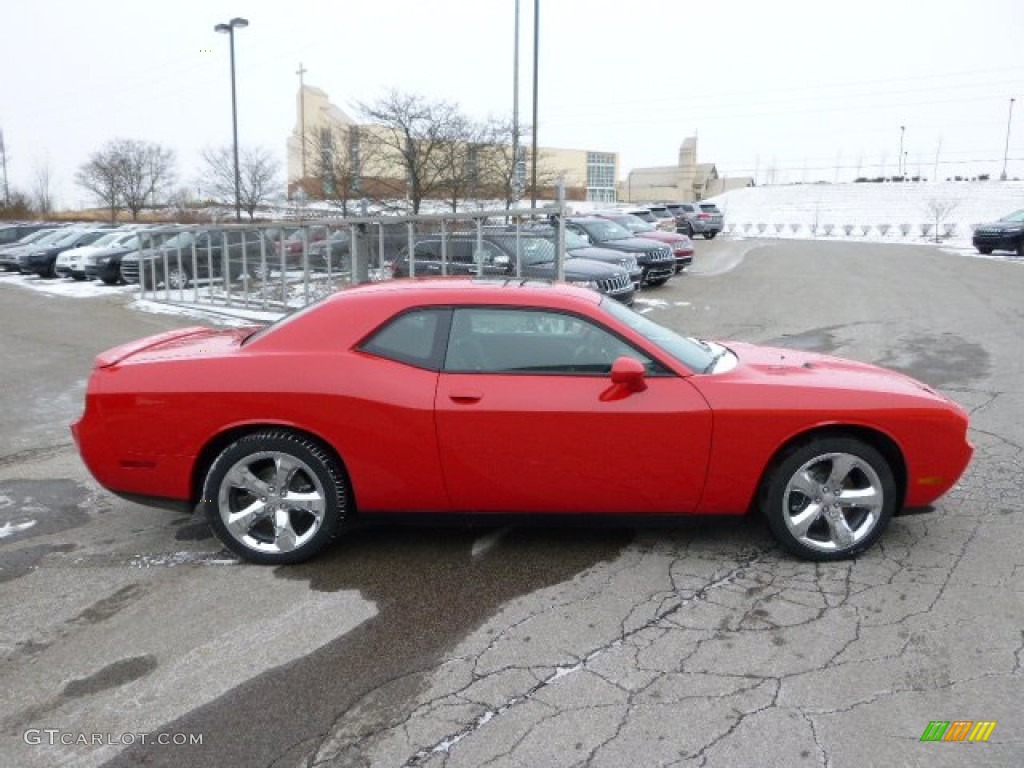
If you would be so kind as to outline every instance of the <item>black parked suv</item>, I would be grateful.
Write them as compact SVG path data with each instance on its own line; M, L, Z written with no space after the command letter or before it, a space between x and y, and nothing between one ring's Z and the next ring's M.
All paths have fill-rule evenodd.
M572 217L566 219L565 225L568 230L584 237L590 244L631 254L636 258L642 270L642 278L644 285L657 286L665 283L675 274L676 268L675 258L670 247L663 243L645 238L634 237L629 230L610 220L598 217Z
M168 233L150 232L140 233L143 249L122 257L120 266L121 278L127 282L140 284L144 289L164 287L179 289L188 288L194 280L204 280L226 276L232 281L238 280L246 271L254 274L261 262L262 234L256 230L189 229L175 233L160 244L160 238Z
M639 289L643 279L643 272L635 256L618 250L591 245L587 239L570 229L565 229L565 246L567 258L583 258L613 264L621 267L626 270L630 277L635 289ZM547 225L539 227L529 227L526 231L531 235L537 235L555 243L558 231Z
M554 279L556 275L557 247L544 237L504 232L484 235L479 242L474 234L455 234L442 241L441 237L428 237L415 242L415 276L464 275L516 277L517 245L521 276L529 278ZM633 304L635 291L632 280L626 270L617 265L567 255L564 265L564 280L589 287L628 305ZM397 278L409 276L408 252L406 248L392 264L392 274ZM442 261L442 242L445 253Z
M1015 252L1017 256L1024 257L1024 210L1018 210L994 222L980 225L975 230L973 236L973 245L981 254L990 254L995 250L1006 250Z

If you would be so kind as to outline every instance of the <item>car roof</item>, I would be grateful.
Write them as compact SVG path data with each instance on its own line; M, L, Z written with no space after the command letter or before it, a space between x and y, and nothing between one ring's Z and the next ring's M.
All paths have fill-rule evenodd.
M375 283L363 284L342 290L333 295L329 301L345 301L348 296L360 295L389 294L394 297L400 296L411 304L423 301L427 303L504 303L508 302L545 303L553 299L556 304L568 301L583 300L590 304L599 303L602 295L592 290L563 283L525 278L507 278L489 279L454 277L446 278L430 277L426 278L403 278Z

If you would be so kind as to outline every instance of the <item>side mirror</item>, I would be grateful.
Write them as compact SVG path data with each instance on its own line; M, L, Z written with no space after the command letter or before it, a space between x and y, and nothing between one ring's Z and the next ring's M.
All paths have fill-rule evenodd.
M645 380L645 370L643 364L634 358L626 356L620 356L614 360L611 370L611 382L631 392L640 392L648 389Z

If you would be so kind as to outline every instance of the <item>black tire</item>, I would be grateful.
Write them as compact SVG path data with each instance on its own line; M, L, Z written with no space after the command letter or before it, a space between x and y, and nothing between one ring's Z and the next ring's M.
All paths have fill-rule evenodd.
M186 289L190 287L191 283L191 276L188 269L183 266L179 269L177 265L170 265L164 281L165 286L173 290Z
M703 233L704 238L708 240L714 239L715 235L716 237L717 232L713 231L709 231L711 232L707 232Z
M786 550L802 558L815 561L830 561L848 558L868 548L882 533L888 525L896 506L896 485L891 467L881 454L871 446L855 438L833 437L817 439L795 446L780 457L767 479L766 491L762 497L762 510L775 537ZM869 488L875 492L871 498L865 493Z
M1024 238L1018 241L1016 249L1016 255L1019 257L1024 257Z
M989 247L977 247L980 254L986 255L990 255L993 251L993 249Z
M206 475L200 507L217 537L229 549L244 559L261 564L277 565L301 562L314 557L335 538L349 506L348 479L332 455L313 439L284 430L267 430L242 437L225 448L211 465ZM239 515L230 527L231 515L261 501L265 504L246 519ZM294 505L297 492L306 495L302 506ZM286 522L291 533L282 533L282 522ZM240 483L247 477L248 488Z
M102 277L101 279L104 284L112 286L117 285L121 280L117 277Z
M687 223L685 228L686 230L685 234L691 238L694 236L694 232L692 224Z
M656 287L661 286L665 284L669 281L670 277L663 277L651 279L646 281L646 286Z

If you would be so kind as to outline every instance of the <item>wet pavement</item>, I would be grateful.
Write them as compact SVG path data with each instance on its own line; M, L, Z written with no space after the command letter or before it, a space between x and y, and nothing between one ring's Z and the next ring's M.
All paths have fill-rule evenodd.
M718 239L699 243L693 273L643 295L638 305L649 317L698 336L744 340L844 356L901 369L946 392L971 410L975 457L961 483L928 514L897 517L877 545L855 560L829 564L802 563L781 552L758 519L701 520L670 526L371 527L353 531L313 563L277 569L243 564L221 550L201 520L127 503L99 490L81 465L68 436L94 354L121 341L194 321L126 310L123 295L87 300L51 299L0 283L0 320L7 331L0 352L0 601L7 619L0 631L0 765L531 766L734 765L1018 765L1024 763L1024 628L1023 381L1024 262L973 259L924 247ZM921 743L922 732L932 720L997 721L987 743Z

